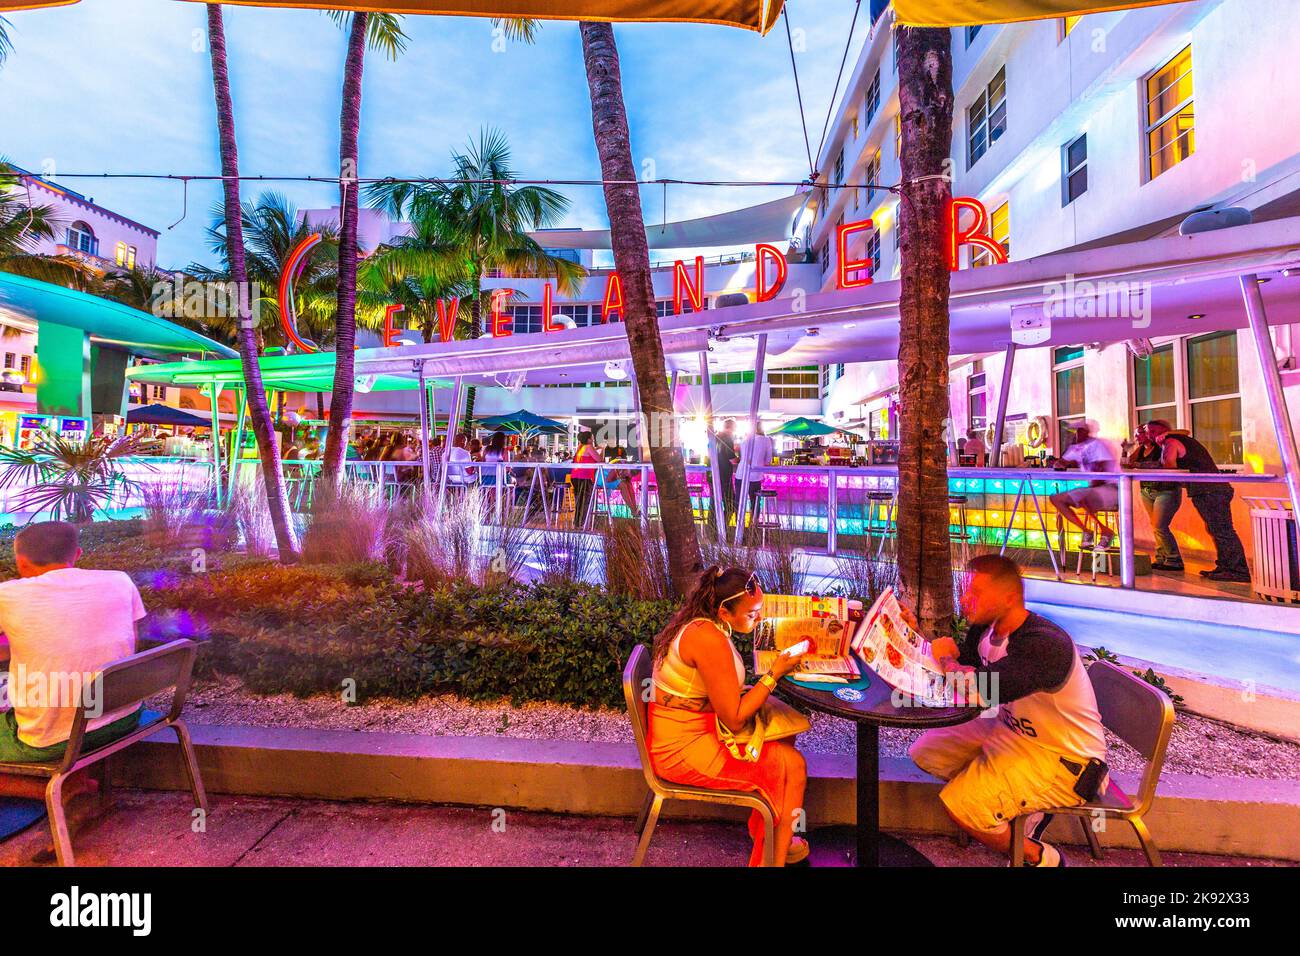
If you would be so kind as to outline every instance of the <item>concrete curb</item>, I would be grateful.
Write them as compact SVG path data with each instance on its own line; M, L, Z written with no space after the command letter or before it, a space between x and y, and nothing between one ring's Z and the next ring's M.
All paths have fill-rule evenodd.
M630 816L637 814L647 792L635 748L628 744L479 737L445 737L329 730L193 725L192 730L205 785L210 792L339 800L383 800L499 807L587 815ZM1300 860L1300 780L1269 781L1165 775L1148 822L1159 846L1165 850ZM903 758L881 758L881 825L890 830L935 833L955 832L937 800L940 783ZM811 754L807 812L814 825L848 823L854 817L854 769L852 756ZM186 789L174 736L164 731L114 761L114 778L119 785L149 789ZM673 817L737 819L736 811L706 804L670 802L665 811ZM1118 823L1101 835L1104 844L1137 846L1128 827ZM1048 835L1066 842L1081 842L1081 834L1059 819Z

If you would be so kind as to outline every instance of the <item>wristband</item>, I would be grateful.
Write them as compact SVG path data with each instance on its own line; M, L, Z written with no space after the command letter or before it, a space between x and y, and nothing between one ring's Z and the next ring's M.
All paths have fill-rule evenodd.
M768 673L762 676L758 682L761 685L766 687L770 692L774 692L777 686L777 681L772 674Z

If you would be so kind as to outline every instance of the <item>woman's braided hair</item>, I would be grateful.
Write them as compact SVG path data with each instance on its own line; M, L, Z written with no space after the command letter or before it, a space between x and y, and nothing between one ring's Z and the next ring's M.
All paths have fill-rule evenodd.
M656 636L653 643L653 659L657 662L663 659L671 643L683 627L695 618L717 619L719 608L737 599L742 595L751 575L750 571L737 567L724 568L714 564L700 572L697 581L681 607L675 612L666 625Z

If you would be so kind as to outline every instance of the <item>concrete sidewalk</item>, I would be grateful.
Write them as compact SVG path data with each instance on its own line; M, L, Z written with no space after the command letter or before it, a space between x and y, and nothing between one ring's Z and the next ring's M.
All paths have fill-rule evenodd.
M79 866L119 866L625 866L633 851L633 821L625 818L569 816L543 813L411 804L347 802L213 795L205 832L192 832L192 804L183 793L119 790L109 813L96 817L92 798L79 798L72 806L73 843ZM742 823L668 820L658 826L647 863L662 866L740 866L748 857L748 840ZM908 841L940 866L1003 866L1003 860L980 847L960 848L949 837L918 836ZM0 844L0 867L50 863L48 826L43 822ZM1166 865L1238 866L1283 864L1246 858L1167 853ZM1137 850L1111 849L1102 866L1137 866L1145 862ZM1064 849L1071 866L1098 865L1078 846Z

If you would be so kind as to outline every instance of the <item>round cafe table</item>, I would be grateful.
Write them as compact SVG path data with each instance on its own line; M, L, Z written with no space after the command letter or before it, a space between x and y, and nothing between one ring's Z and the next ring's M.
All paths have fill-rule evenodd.
M918 703L900 707L892 701L893 687L859 659L859 663L870 684L859 692L861 700L844 700L834 692L845 685L827 684L825 689L815 689L784 679L779 682L778 691L782 697L816 711L853 721L856 727L856 825L852 827L821 827L808 837L812 846L811 863L815 866L930 866L928 859L902 841L881 833L879 827L879 726L925 729L957 725L976 717L981 711L976 707L928 707Z

